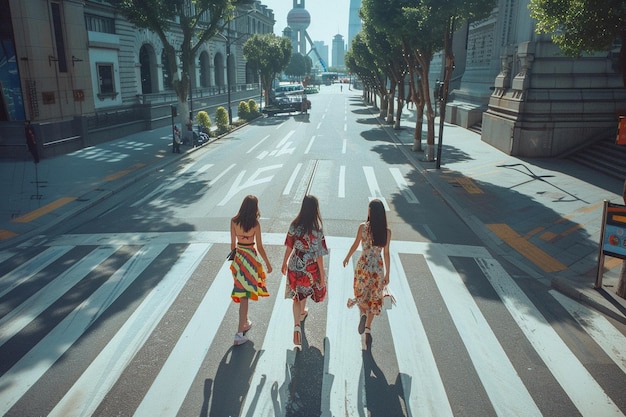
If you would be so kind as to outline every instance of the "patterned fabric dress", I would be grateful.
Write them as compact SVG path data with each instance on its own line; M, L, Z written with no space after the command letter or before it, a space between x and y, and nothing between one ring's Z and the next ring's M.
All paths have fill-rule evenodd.
M382 247L377 247L372 244L372 238L370 234L370 227L369 222L365 222L362 231L362 241L361 239L362 252L355 268L353 288L355 297L348 300L348 308L358 304L367 306L365 312L376 315L380 314L382 306L384 285L383 286L384 272L382 253Z
M294 252L288 261L287 284L285 298L302 300L314 294L312 284L320 284L321 278L317 258L327 255L328 251L323 233L316 230L309 234L305 234L304 230L300 227L295 228L292 224L289 229L284 245L294 249Z
M258 300L258 297L268 297L269 293L266 287L266 274L262 264L257 254L254 244L246 245L238 243L235 257L231 264L230 268L233 274L234 282L234 287L231 296L234 302L239 303L241 298L247 298L253 300Z

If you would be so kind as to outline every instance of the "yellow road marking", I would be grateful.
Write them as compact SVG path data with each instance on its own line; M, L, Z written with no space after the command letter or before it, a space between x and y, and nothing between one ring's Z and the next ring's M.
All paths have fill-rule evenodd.
M540 268L545 272L558 272L568 269L565 265L549 255L539 248L526 240L506 224L489 224L488 226L493 233L506 243Z
M458 177L457 181L468 193L473 194L482 194L483 192L472 180L471 178L465 177Z
M528 239L540 232L546 229L543 227L538 227L534 229L525 234L523 238Z
M61 207L75 200L75 197L63 197L29 213L11 220L12 222L21 223L27 223L32 221Z
M106 182L108 182L116 180L136 170L145 166L147 165L144 163L138 163L134 165L131 168L117 172L108 176L103 179Z
M17 236L17 234L8 230L0 229L0 240L4 240Z

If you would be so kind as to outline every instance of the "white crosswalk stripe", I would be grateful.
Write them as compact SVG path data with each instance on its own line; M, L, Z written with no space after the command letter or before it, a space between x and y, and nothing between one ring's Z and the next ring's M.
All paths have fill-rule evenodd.
M31 277L36 273L51 268L55 261L79 246L96 247L0 318L0 347L11 347L16 335L106 260L132 244L135 252L73 310L0 375L0 414L8 413L21 399L170 245L185 245L186 249L173 262L115 333L50 408L49 416L88 416L94 414L136 355L142 349L201 263L210 254L212 246L230 244L228 232L174 232L160 233L65 235L48 242L48 247L28 262L1 278L3 302L26 281L19 276ZM506 271L483 247L419 242L392 241L390 290L398 296L398 304L384 314L391 336L389 353L397 365L407 415L452 416L451 395L441 374L429 333L437 330L427 328L418 310L402 260L403 256L421 256L434 279L434 284L467 352L474 370L496 415L543 415L539 404L518 374L507 353L452 262L452 258L472 259L537 354L581 415L623 416L623 412L590 373ZM353 239L329 236L326 241L330 251L327 262L329 272L328 297L324 304L326 319L323 346L323 371L321 379L320 408L322 416L367 415L366 376L361 356L362 338L353 328L358 321L358 309L347 309L346 300L351 296L353 265L342 267L342 260ZM232 278L228 263L223 261L207 291L203 294L172 349L148 384L134 414L138 416L176 416L193 387L202 364L218 339L218 331L231 304ZM242 394L240 415L297 415L299 405L290 389L296 354L291 340L292 304L281 294L286 282L284 275L267 305L269 324L257 323L254 328L266 332L262 344L255 344L256 357L247 389ZM626 374L626 357L622 351L626 338L603 318L558 293L553 296L615 363L615 368ZM284 234L269 233L263 237L266 247L283 245Z

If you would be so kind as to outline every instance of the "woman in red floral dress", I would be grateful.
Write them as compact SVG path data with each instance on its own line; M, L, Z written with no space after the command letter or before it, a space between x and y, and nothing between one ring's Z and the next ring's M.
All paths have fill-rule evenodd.
M293 341L297 348L301 348L302 339L301 328L301 322L307 317L306 301L310 297L316 302L322 302L326 293L326 281L323 258L328 252L322 228L322 222L319 210L319 204L316 197L307 194L303 200L300 212L290 225L285 241L286 249L282 266L282 273L287 275L287 285L285 297L293 300L294 332Z

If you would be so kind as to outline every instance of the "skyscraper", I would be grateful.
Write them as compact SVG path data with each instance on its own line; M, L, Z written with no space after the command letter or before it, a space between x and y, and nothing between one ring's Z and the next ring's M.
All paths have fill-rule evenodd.
M337 67L343 68L345 65L344 57L345 53L345 45L343 36L339 34L336 34L333 39L332 46L332 66Z
M349 18L348 39L348 43L347 48L350 50L353 38L360 32L362 28L362 24L361 20L359 16L359 12L361 5L361 0L350 0Z

